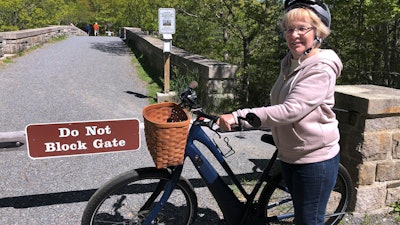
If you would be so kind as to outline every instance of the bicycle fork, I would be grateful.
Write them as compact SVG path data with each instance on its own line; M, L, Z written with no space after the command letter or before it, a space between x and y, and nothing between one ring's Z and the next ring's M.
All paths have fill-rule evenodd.
M161 181L157 184L157 188L156 189L149 198L140 210L141 211L149 209L150 207L160 194L164 189L164 192L160 199L151 210L150 213L143 222L142 225L148 225L152 224L152 223L170 196L176 185L179 180L183 168L183 164L179 166L175 167L172 172L171 178L167 181Z

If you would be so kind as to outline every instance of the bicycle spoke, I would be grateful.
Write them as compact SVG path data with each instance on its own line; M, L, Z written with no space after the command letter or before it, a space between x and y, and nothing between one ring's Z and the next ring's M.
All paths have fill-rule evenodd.
M169 179L169 175L155 169L146 171L138 175L132 172L132 175L124 176L117 178L99 190L94 195L89 201L88 206L85 210L82 224L95 225L108 225L112 224L121 225L143 225L155 206L159 202L161 197L164 192L163 188ZM183 181L179 181L167 201L149 224L170 225L187 225L192 223L196 215L197 207L197 199L191 187Z
M286 191L281 177L277 176L274 180L267 185L260 198L260 205L271 224L293 224L294 216L294 209L291 200L290 194ZM352 191L353 189L350 176L345 168L340 164L338 176L335 187L331 193L327 206L325 218L325 225L335 225L340 222L344 215L352 195Z

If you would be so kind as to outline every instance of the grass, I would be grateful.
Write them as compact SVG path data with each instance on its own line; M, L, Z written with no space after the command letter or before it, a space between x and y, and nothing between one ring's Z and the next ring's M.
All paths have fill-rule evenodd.
M255 176L254 178L248 177L250 178L242 178L240 181L241 184L248 194L252 191L258 180ZM240 201L246 201L246 200L245 196L243 196L239 189L238 189L236 185L232 184L229 185L229 186ZM263 188L259 189L262 190L262 189Z
M137 71L139 78L145 82L148 92L147 96L148 94L150 102L150 103L154 103L157 101L156 96L157 96L157 92L161 92L163 90L157 82L154 82L154 80L149 74L148 70L145 69L140 61L137 56L133 55L132 58L132 62L134 65Z
M386 215L381 215L373 214L375 215L366 214L362 217L358 218L353 217L351 214L347 214L340 222L338 225L391 225L398 224L398 221L392 219L392 215L384 214Z
M12 63L12 60L8 57L4 57L4 58L0 60L0 68L6 65L7 64Z
M131 46L131 49L134 54L132 57L132 62L136 68L139 78L146 83L146 87L148 91L148 95L151 103L157 102L157 92L163 92L164 82L163 78L156 72L148 62L148 61L143 54L136 50ZM191 71L187 74L181 74L179 70L173 66L171 66L172 68L170 80L170 89L178 94L185 90L188 86L190 82L194 80L197 81L199 80L199 75L197 71ZM198 87L197 90L201 90ZM174 99L177 101L180 99Z
M55 37L48 41L47 43L53 43L61 41L66 39L68 37L65 35L61 35L56 37Z
M400 200L398 200L398 201L392 204L391 207L393 208L392 213L394 216L396 221L400 224Z

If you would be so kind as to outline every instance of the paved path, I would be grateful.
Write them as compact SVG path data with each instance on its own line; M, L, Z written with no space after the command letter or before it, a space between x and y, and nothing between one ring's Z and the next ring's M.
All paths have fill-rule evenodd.
M24 142L23 131L28 124L127 118L137 118L142 121L141 110L148 102L143 82L138 79L134 68L131 63L131 52L119 38L111 37L72 37L63 41L47 45L21 57L15 58L12 63L0 68L0 104L2 108L0 116L0 141L13 134L15 139ZM0 225L45 225L49 224L66 225L78 225L86 202L96 189L109 179L129 169L153 165L144 140L143 130L141 133L141 146L139 150L116 153L33 160L27 156L26 144L18 148L0 149ZM246 179L247 175L252 175L271 153L271 148L258 141L262 131L253 131L248 133L232 133L223 135L229 137L237 153L227 160L234 166L233 170ZM199 199L199 217L196 224L219 224L220 213L214 201L194 171L190 162L184 172L186 177L192 181ZM210 133L224 150L226 145L214 134Z
M141 110L148 102L144 83L138 79L135 68L131 63L132 51L117 37L72 37L63 41L46 45L21 57L14 58L11 63L0 68L0 103L2 107L0 119L0 139L10 136L25 143L23 132L27 124L131 118L141 119ZM28 157L26 145L19 148L0 150L0 223L5 225L14 224L78 224L84 206L90 196L103 182L119 173L135 166L152 165L146 151L142 150L112 154L49 159L33 160ZM145 164L135 163L132 159ZM148 160L137 160L142 157Z

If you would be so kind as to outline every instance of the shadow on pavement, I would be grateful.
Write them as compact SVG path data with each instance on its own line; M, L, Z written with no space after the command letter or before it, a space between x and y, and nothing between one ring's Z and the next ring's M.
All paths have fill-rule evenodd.
M54 205L72 203L88 201L89 199L94 193L97 189L92 189L90 190L74 191L54 193L31 195L13 197L1 198L0 201L0 208L10 207L17 208L27 208Z
M100 51L112 54L122 56L120 55L125 55L132 54L131 50L127 47L125 43L121 41L112 41L110 42L96 42L91 44L91 48L96 49Z
M87 189L89 190L72 191L53 193L40 194L20 196L12 197L0 198L0 208L5 208L12 207L10 208L20 209L46 206L67 204L72 203L87 202L94 193L95 193L96 189ZM219 213L213 209L209 208L199 208L198 212L198 216L196 219L195 224L199 224L218 225L223 224L220 219ZM257 180L261 173L260 169L264 167L267 162L268 164L269 159L248 159L252 161L255 165L252 173L237 174L237 178L240 180ZM203 180L199 178L188 179L194 188L201 188L205 187ZM231 182L229 178L224 176L223 178L229 186Z

